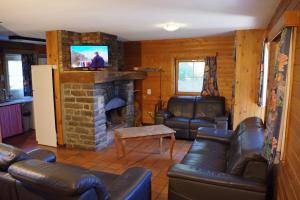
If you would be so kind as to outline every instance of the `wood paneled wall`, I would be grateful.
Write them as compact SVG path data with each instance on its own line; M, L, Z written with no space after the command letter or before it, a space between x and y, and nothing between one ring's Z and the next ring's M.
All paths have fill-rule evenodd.
M234 36L227 36L225 37L218 37L196 38L182 39L160 40L133 42L128 42L124 44L124 56L125 66L128 70L134 67L151 68L160 68L163 70L162 77L162 98L164 102L167 102L169 98L175 94L175 59L202 59L208 56L213 56L218 53L217 61L218 65L218 82L220 94L226 98L226 109L231 110L232 86L234 79L234 73L235 69L233 56L234 52ZM159 99L160 88L159 73L155 72L150 72L145 80L136 84L137 88L141 90L136 92L142 111L142 121L145 123L153 123L153 117L155 105ZM151 95L147 95L147 89L151 89Z
M261 54L261 49L265 31L263 30L242 30L236 32L236 59L235 82L235 94L234 101L233 124L233 129L243 120L248 117L256 116L264 119L265 107L259 107L257 104L259 85L260 66Z
M299 112L300 104L300 32L298 27L296 39L296 46L294 64L293 72L292 93L290 105L290 112L288 118L289 119L288 123L286 144L284 161L280 163L278 170L276 186L276 194L277 200L296 200L300 199L300 144L300 110ZM293 9L300 10L300 4Z

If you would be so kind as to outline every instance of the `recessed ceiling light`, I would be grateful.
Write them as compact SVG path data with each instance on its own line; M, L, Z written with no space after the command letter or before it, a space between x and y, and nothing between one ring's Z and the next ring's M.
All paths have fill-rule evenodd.
M170 32L178 30L180 28L185 26L185 24L170 22L169 23L161 24L158 26L160 27L167 31L171 31Z

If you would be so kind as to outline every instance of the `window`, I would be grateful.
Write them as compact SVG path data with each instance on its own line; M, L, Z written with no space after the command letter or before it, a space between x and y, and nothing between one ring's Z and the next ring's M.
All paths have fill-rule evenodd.
M263 89L262 93L263 91L262 102L262 106L265 107L266 103L267 86L268 78L269 61L269 44L268 42L265 46L264 53L264 66L263 73L264 71L263 78Z
M21 55L17 54L6 54L5 59L6 57L7 73L7 81L8 85L9 93L13 98L16 98L24 96L23 87L24 89L23 80L23 71L22 64Z
M204 60L178 60L176 63L176 93L179 94L188 94L199 93L202 91L204 74L205 64Z
M269 63L269 43L265 43L265 41L263 45L262 60L263 58L262 62L260 74L260 83L258 100L258 104L260 107L264 107L266 106L267 90L268 75Z

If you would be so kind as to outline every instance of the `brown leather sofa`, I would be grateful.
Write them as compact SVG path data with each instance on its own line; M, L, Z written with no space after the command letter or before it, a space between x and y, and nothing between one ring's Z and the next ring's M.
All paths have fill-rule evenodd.
M215 200L265 200L267 192L268 163L261 155L263 149L264 133L264 128L261 119L253 117L245 120L237 127L235 131L225 130L210 128L199 128L197 137L190 149L180 164L176 164L171 167L168 172L169 180L169 192L168 196L170 200L204 199Z
M55 162L55 155L50 151L38 149L32 152L26 153L19 149L9 145L0 144L0 199L7 200L79 200L121 200L125 199L132 200L138 200L142 199L151 200L151 172L143 168L137 167L130 168L120 175L97 171L93 171L76 166L63 164Z
M174 96L169 99L167 109L162 111L157 112L155 116L155 124L164 124L169 127L176 131L175 138L186 139L195 139L197 134L197 129L200 127L207 127L224 129L228 129L228 115L225 110L225 98L220 96L216 97L210 96Z

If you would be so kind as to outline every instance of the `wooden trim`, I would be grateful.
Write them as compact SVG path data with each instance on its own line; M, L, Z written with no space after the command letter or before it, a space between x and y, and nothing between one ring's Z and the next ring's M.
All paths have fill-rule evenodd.
M300 0L281 0L281 1L277 7L276 10L273 15L271 20L270 21L268 25L268 30L270 30L278 21L285 11L290 10L294 10L299 4L300 6Z
M59 32L57 31L48 31L50 32L46 32L46 42L47 60L47 64L54 65L56 66L56 69L54 69L54 86L55 106L56 127L57 135L57 141L59 145L64 145L63 136L62 118L61 99L60 85L59 60L59 51L58 42Z
M61 83L90 83L88 84L102 83L114 81L119 80L134 80L145 79L147 75L147 73L143 71L118 71L103 70L99 71L65 71L60 73L60 79Z
M204 62L204 59L194 58L196 59L176 59L175 62L175 95L179 96L183 96L187 95L192 96L197 96L201 95L201 92L179 92L178 89L178 80L179 62L196 62L194 61Z
M279 35L283 28L288 27L290 27L295 26L295 27L300 25L300 20L299 15L300 17L299 11L286 11L281 17L274 25L270 30L268 34L268 40L271 41Z
M287 90L288 94L287 101L287 115L285 121L286 126L284 127L285 137L283 138L282 145L282 151L281 160L284 164L285 160L287 147L286 142L288 141L288 137L290 122L291 104L292 95L293 85L293 78L294 66L296 51L297 32L297 27L294 27L293 34L292 32L292 37L293 37L291 42L291 52L289 56L290 59L289 60L288 66L290 67L290 71L288 81L288 86Z
M176 92L175 95L178 96L201 96L201 92Z

